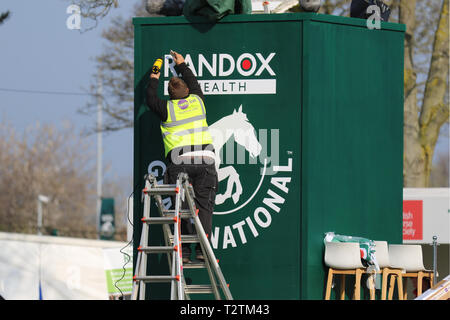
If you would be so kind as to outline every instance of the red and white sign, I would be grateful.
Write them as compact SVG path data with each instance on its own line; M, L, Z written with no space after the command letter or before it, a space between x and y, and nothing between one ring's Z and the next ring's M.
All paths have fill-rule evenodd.
M423 200L403 200L403 240L423 240Z

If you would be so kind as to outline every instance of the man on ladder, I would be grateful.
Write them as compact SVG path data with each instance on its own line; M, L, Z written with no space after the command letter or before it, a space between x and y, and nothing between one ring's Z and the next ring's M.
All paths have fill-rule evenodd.
M211 136L208 130L203 92L195 76L186 64L182 55L176 52L170 51L175 63L175 70L181 77L172 77L168 83L169 100L162 100L157 95L160 73L151 73L150 80L147 90L147 105L161 120L161 131L164 144L167 167L163 183L174 184L180 172L188 173L189 180L193 187L195 195L195 204L199 211L198 215L207 236L211 237L213 211L218 184L217 173L215 167L215 155ZM190 263L191 249L189 243L183 243L182 248L183 263ZM183 220L181 226L182 234L194 234L194 229L190 220ZM200 246L198 243L196 249L196 259L204 260Z

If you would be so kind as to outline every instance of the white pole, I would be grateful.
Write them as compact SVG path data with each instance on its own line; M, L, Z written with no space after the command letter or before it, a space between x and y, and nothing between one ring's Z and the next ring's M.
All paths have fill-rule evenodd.
M37 233L39 236L42 235L42 204L39 198L38 197L37 204Z
M433 248L433 272L434 276L433 280L433 284L434 286L437 282L437 248L438 244L437 241L438 237L437 236L433 236L433 244L432 242Z
M102 97L103 93L102 78L102 74L100 69L98 76L97 97L97 105L98 103L97 112L97 209L97 216L96 220L97 228L97 233L98 239L100 236L100 212L101 208L102 186L102 114L103 102Z
M131 196L128 200L128 205L127 203L128 209L127 226L127 241L131 241L133 236L133 227L131 223L128 220L133 221L133 198L135 197Z
M42 195L38 195L37 202L37 233L38 235L42 235L43 216L43 212L42 203L46 203L46 204L51 200L46 196Z

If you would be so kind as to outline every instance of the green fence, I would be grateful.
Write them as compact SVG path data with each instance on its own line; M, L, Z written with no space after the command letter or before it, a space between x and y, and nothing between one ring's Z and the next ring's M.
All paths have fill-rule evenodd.
M382 30L368 30L365 20L303 13L293 14L229 16L214 25L200 22L190 22L182 17L148 18L135 18L135 94L134 173L135 184L142 188L144 174L151 172L161 179L165 169L163 147L158 119L145 105L145 90L152 65L156 57L165 56L172 49L181 53L198 78L204 92L208 123L214 139L216 152L220 152L219 187L213 220L212 244L234 297L238 299L323 299L326 269L323 264L323 236L329 231L398 243L402 242L403 83L403 51L404 25L382 23ZM134 204L134 246L135 254L140 237L142 205L137 191ZM166 59L160 79L159 96L167 98L165 87L173 72L170 59ZM151 255L150 260L152 274L167 272L167 257ZM149 287L150 298L162 299L170 295L166 284L154 284ZM157 229L149 234L152 245L162 244L162 231ZM186 269L186 277L197 283L203 281L202 276Z

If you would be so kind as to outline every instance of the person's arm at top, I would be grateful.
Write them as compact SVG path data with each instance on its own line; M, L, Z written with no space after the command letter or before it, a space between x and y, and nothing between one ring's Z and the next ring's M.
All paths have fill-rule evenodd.
M147 87L146 96L146 102L148 107L156 114L157 114L161 121L166 121L168 116L167 113L167 101L159 98L157 94L157 89L158 89L160 73L156 74L151 73L149 83Z
M182 55L178 53L174 52L172 56L176 64L175 66L175 70L177 73L181 73L183 81L185 82L189 89L190 94L194 94L199 96L202 100L204 100L204 96L199 83L198 82L195 76L192 71L187 65Z

